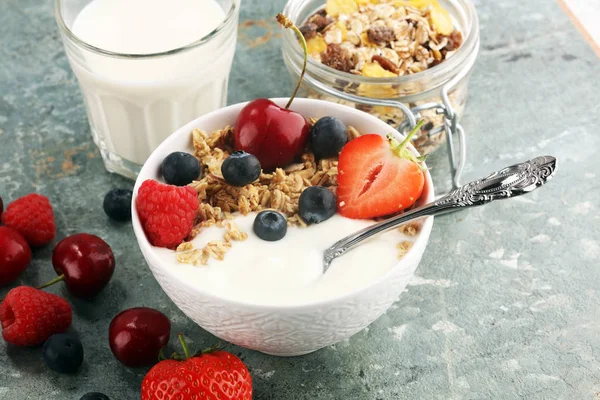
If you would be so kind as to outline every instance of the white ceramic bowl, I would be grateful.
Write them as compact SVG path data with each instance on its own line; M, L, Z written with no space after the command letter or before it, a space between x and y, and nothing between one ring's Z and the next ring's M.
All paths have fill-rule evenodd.
M434 219L427 219L409 252L389 272L362 288L343 296L320 302L297 306L269 306L233 301L210 294L178 277L158 258L143 231L135 207L132 211L133 228L142 252L156 279L173 302L189 317L199 325L219 338L244 347L279 356L290 356L306 354L346 339L363 329L385 312L398 297L412 277L426 247ZM238 114L245 102L217 110L188 123L168 137L151 155L143 167L135 183L133 205L139 186L147 179L161 180L159 169L162 160L173 151L184 151L193 152L190 133L196 128L210 132L235 123ZM334 116L363 133L377 133L383 135L393 132L399 135L394 129L371 115L346 106L319 100L307 99L296 99L291 108L307 117ZM431 178L427 172L424 194L418 202L423 203L433 201L434 193ZM273 99L281 107L288 99Z

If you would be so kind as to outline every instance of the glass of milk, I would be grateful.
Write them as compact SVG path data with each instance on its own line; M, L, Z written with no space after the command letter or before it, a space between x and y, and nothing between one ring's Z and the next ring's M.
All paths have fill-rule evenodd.
M240 0L55 0L55 12L68 59L81 88L94 141L99 148L107 170L132 178L136 177L139 169L149 155L167 136L187 122L203 114L222 107L226 104L228 79L235 50Z

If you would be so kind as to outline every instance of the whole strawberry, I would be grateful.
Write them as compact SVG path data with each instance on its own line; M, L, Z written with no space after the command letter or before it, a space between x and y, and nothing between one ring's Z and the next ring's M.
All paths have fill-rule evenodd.
M183 337L179 335L185 354L185 361L171 360L161 361L149 371L142 382L141 393L141 400L190 400L194 399L217 400L252 400L252 380L248 369L240 359L232 354L224 351L217 351L190 357Z
M52 207L47 197L34 193L32 193L16 200L9 204L6 209L2 214L1 219L3 224L11 227L19 232L27 241L32 246L41 246L46 244L54 238L56 233L56 228L53 211Z
M199 201L196 191L188 186L181 187L163 184L150 179L143 182L138 191L138 195L136 199L136 208L143 228L149 241L152 245L160 247L175 248L189 235L193 227L199 205Z
M19 286L9 291L5 299L0 305L0 322L2 329L2 335L5 341L17 346L34 346L42 344L53 334L65 332L71 324L72 318L71 306L61 297L28 286Z

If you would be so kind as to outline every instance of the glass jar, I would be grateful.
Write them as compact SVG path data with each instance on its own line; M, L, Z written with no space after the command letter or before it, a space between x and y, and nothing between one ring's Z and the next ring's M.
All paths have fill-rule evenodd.
M406 117L401 108L388 105L373 105L377 102L348 101L335 94L340 92L363 98L400 102L412 110L425 120L424 128L415 137L414 144L421 153L429 153L439 147L445 141L444 115L439 113L439 107L433 107L433 104L444 104L441 91L445 88L451 106L458 119L463 113L466 102L469 77L479 50L479 27L476 11L470 0L440 0L440 4L449 12L455 25L463 36L463 42L453 55L439 64L424 71L413 74L386 78L362 76L336 70L309 57L305 77L302 88L304 97L319 98L348 105L367 112L383 120L394 127L398 127ZM292 30L284 30L283 35L283 58L293 82L297 82L302 69L303 59L302 49ZM307 19L324 6L324 0L289 0L283 12L298 26L303 25ZM334 90L325 92L323 86Z

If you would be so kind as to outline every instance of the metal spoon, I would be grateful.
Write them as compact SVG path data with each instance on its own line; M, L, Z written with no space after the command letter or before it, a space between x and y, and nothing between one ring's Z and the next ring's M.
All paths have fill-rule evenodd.
M530 192L546 183L554 175L556 167L556 158L551 156L540 156L526 162L510 166L495 172L484 178L469 183L432 202L375 224L350 235L340 240L324 251L323 264L323 273L327 271L334 259L341 256L370 237L383 233L416 218L438 215L470 207L486 204L494 200L511 198Z

